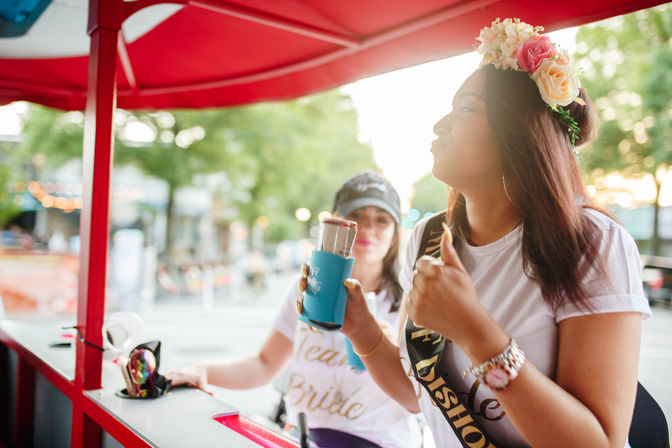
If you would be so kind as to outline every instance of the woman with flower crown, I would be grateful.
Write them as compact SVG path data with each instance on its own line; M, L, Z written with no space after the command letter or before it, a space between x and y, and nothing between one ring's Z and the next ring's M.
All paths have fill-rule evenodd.
M410 241L400 281L405 291L404 303L408 316L398 347L384 337L366 309L358 282L346 280L350 296L343 329L379 386L410 411L422 410L439 447L542 446L575 447L626 447L635 400L642 319L652 314L642 289L640 261L636 245L627 232L606 213L591 205L584 187L574 148L591 141L596 127L591 102L572 71L567 55L539 32L543 30L509 18L482 30L479 38L483 64L464 83L454 97L452 111L435 124L433 175L451 187L448 211L417 223Z

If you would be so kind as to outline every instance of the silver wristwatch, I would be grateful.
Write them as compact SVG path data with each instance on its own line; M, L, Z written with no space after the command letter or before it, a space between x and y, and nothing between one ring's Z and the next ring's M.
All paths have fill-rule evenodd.
M511 337L509 343L503 351L489 360L477 366L471 366L463 372L462 376L472 375L479 379L485 385L494 390L503 390L509 385L510 381L516 378L519 370L525 362L525 354Z

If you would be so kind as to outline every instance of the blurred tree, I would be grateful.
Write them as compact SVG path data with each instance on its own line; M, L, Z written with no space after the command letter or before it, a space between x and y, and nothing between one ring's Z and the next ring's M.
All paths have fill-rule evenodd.
M5 162L6 163L0 163L0 184L3 188L0 191L0 228L6 224L9 220L20 212L20 208L14 203L14 195L9 193L15 189L9 185L18 179L13 178L11 166ZM7 158L5 156L0 149L0 160Z
M594 178L613 172L619 172L628 178L651 174L656 184L656 194L654 205L653 236L651 242L651 253L659 253L659 199L661 184L659 173L672 165L672 69L672 8L669 4L656 7L581 27L577 33L576 62L583 85L591 96L601 119L601 129L599 137L593 144L581 150L580 155L583 166Z
M417 209L420 213L421 218L425 213L435 213L446 209L447 205L447 186L437 179L430 173L424 176L413 184L413 192L411 200L411 207Z
M115 164L133 164L146 173L165 181L168 186L166 244L166 252L170 253L173 240L171 230L173 222L174 197L176 189L191 184L194 174L211 172L219 169L229 160L226 151L221 150L221 145L195 145L204 138L205 130L197 124L202 117L209 124L212 120L212 112L183 111L147 113L133 113L119 109L115 115ZM30 105L27 119L24 124L23 131L24 138L18 155L24 164L36 154L43 155L47 169L54 168L74 158L81 158L82 152L84 117L80 111L64 112L36 105Z
M119 110L115 116L115 163L121 165L133 164L147 174L163 180L168 184L166 246L166 252L171 251L173 214L175 193L178 188L192 184L196 175L223 172L227 181L215 187L217 195L239 208L238 218L252 228L259 217L267 216L269 224L266 235L277 241L305 234L307 224L297 222L293 217L296 208L305 207L313 212L313 223L321 210L330 210L332 197L336 189L346 178L365 168L376 169L371 146L357 141L357 115L349 97L337 91L333 91L283 103L268 103L223 109L158 111L149 113ZM25 160L35 153L44 154L48 167L55 167L75 157L81 157L83 133L83 115L78 112L61 112L31 104L24 128L24 138L20 152Z
M225 119L223 110L193 111L182 110L147 113L119 111L115 119L116 134L115 151L115 165L134 165L147 174L165 181L168 187L166 210L165 254L171 255L174 239L174 223L175 193L179 188L191 185L196 174L206 174L224 170L230 167L235 159L227 149L227 140L217 138L217 128Z
M305 235L305 230L293 217L297 208L304 207L312 211L312 218L305 225L309 227L315 222L320 211L331 211L333 196L339 186L348 178L365 169L377 169L371 147L357 140L357 114L349 97L337 91L332 91L289 102L261 104L246 108L233 128L234 139L241 144L241 153L246 156L243 160L243 172L247 178L249 197L244 201L238 201L242 219L250 225L261 215L269 216L271 228L276 221L284 226L285 232L270 228L269 233L276 240ZM292 217L292 225L282 217Z
M39 176L49 153L48 160L51 166L58 166L74 157L81 156L81 151L83 135L83 115L79 112L63 112L35 105L29 105L27 116L21 117L24 121L23 125L22 138L16 142L3 142L0 146L0 157L2 166L0 170L0 182L4 187L9 182L23 182L27 180L35 180ZM20 212L22 208L13 203L14 198L5 188L0 207L0 224L4 222Z

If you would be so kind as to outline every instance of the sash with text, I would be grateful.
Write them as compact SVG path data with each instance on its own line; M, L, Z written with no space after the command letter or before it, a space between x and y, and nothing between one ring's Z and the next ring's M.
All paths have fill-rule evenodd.
M416 380L423 386L457 436L464 448L496 448L495 444L479 422L473 417L470 409L462 403L457 390L451 383L446 374L439 371L440 362L447 342L445 338L439 334L414 324L411 319L407 318L405 332L409 357ZM424 255L429 255L436 258L440 257L440 251L441 237L443 232L442 222L445 218L445 212L440 212L431 217L428 221L424 230L416 259Z

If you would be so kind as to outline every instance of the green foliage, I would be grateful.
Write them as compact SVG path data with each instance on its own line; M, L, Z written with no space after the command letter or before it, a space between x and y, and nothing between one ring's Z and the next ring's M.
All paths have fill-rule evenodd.
M672 59L672 8L669 4L657 7L610 19L595 24L582 27L577 34L577 65L583 69L582 80L597 107L602 124L599 138L590 146L581 152L581 161L591 177L596 178L610 172L619 172L626 177L636 177L646 173L653 175L657 189L654 206L653 233L650 246L653 254L659 253L659 200L661 182L655 175L658 170L672 166Z
M591 25L581 27L577 34L577 49L575 57L583 85L588 91L597 107L602 124L599 138L590 146L581 151L581 160L588 172L599 175L605 172L620 171L629 176L641 173L655 173L659 167L666 167L672 164L672 88L672 9L668 4L631 14L610 19Z
M564 109L560 106L556 106L554 107L548 104L547 105L548 109L549 109L554 113L558 114L559 120L567 126L567 129L570 136L570 140L573 148L579 135L580 129L578 125L574 119L570 115L568 110Z
M115 165L135 165L144 172L167 182L170 188L174 189L191 184L195 175L219 171L231 162L231 156L226 150L225 143L199 122L215 130L219 124L212 111L191 111L178 110L169 112L163 111L152 113L133 113L126 111L119 111L116 118ZM128 132L133 125L137 128L140 123L152 138L150 141L140 142L131 140L132 135Z
M413 195L411 199L411 207L420 211L420 217L429 212L434 213L446 209L447 205L447 186L438 180L430 173L429 173L414 183L413 188Z
M81 157L82 151L84 115L80 112L64 112L41 106L30 104L28 111L28 118L23 125L23 139L18 149L18 155L17 163L31 163L31 159L37 154L45 155L46 168L56 167L73 158ZM43 167L38 165L38 169Z
M118 111L115 117L115 164L136 166L145 173L168 182L171 195L178 188L192 184L199 174L224 173L226 181L217 186L209 186L227 206L238 208L238 219L251 226L259 216L266 216L271 224L265 231L266 238L276 241L305 235L307 225L296 221L293 214L298 207L306 207L312 211L314 222L321 210L331 210L332 195L345 179L364 169L377 169L371 148L357 140L357 115L349 97L336 90L292 101L222 109L139 112ZM24 128L25 137L20 151L25 161L38 152L46 157L48 167L55 167L72 158L81 157L83 136L83 115L76 112L64 113L32 104ZM169 198L168 223L169 235L173 204ZM142 142L137 141L138 128L144 137Z
M13 180L10 166L6 164L0 164L0 185L4 187L0 191L0 228L6 224L12 217L19 213L19 207L14 202L14 196L7 187L9 183Z
M252 203L256 203L258 207L240 206L243 219L253 219L256 214L266 214L271 220L271 226L277 216L293 216L296 209L302 206L311 210L313 223L317 220L318 212L325 210L330 211L334 193L347 178L365 169L376 169L371 148L357 141L357 116L350 99L339 92L335 91L283 104L278 103L253 106L251 110L257 118L263 120L260 124L265 129L265 134L247 135L240 140L247 142L244 150L250 157L255 166L247 173L254 173L254 185L250 190ZM273 127L274 117L285 117L284 121ZM303 228L296 223L295 232L303 232Z

